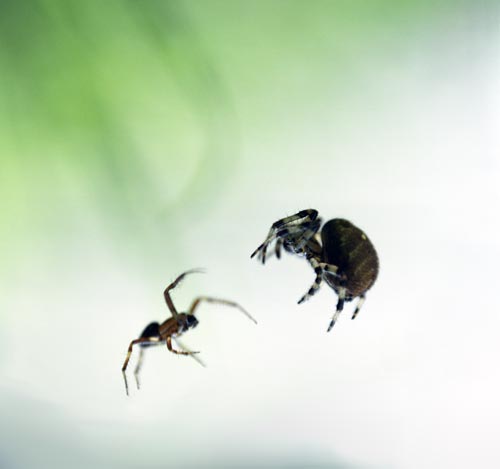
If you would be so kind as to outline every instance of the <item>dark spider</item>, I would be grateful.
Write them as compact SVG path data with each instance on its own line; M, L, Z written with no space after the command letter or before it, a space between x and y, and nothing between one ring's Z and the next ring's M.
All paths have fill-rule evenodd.
M332 219L325 223L319 235L319 231L322 221L318 216L318 212L312 208L301 211L294 215L276 221L272 226L266 239L252 254L252 259L258 252L260 261L265 264L267 248L275 239L275 255L280 259L282 246L287 252L305 256L313 268L316 274L315 281L309 290L298 302L300 304L316 293L323 280L337 293L338 297L336 311L328 327L328 332L333 327L346 302L359 298L352 319L356 317L366 297L366 293L374 283L377 277L379 269L379 262L375 248L364 232L345 219Z
M156 346L165 343L169 351L176 354L192 356L199 363L204 366L202 362L194 355L200 352L191 351L182 345L178 339L178 337L190 329L194 328L198 325L198 321L194 314L196 309L202 301L221 304L234 307L241 311L254 322L257 323L253 317L237 303L227 300L204 296L197 297L192 303L187 313L178 313L174 305L169 292L177 286L187 274L203 271L194 269L185 272L180 275L165 289L164 294L165 300L172 316L161 324L154 322L150 323L144 330L139 338L134 340L130 343L125 361L122 368L126 391L128 396L128 384L125 372L132 352L133 347L136 343L140 345L140 353L134 373L138 390L139 386L138 374L142 365L143 353L143 349L150 346ZM172 338L181 350L175 350L172 346Z

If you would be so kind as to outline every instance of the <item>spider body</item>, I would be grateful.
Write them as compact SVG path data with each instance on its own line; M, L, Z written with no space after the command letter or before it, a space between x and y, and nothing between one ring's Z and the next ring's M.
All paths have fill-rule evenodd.
M333 219L328 221L320 231L321 221L316 210L310 209L300 211L294 215L279 220L273 224L265 241L254 252L251 257L258 253L261 260L265 264L267 247L275 240L275 254L279 259L282 247L288 252L306 257L316 274L316 280L306 294L299 301L299 305L317 292L323 280L338 294L337 308L328 328L330 332L344 306L344 303L359 297L358 303L351 319L355 319L365 299L366 292L371 288L377 278L379 267L378 257L375 248L364 232L347 220L343 219Z
M198 325L198 321L196 317L192 314L184 313L178 313L177 317L172 317L168 319L158 326L158 335L165 337L171 336L172 337L177 337L181 335L190 329L194 328Z
M140 353L134 373L138 389L139 385L138 375L142 364L143 354L143 349L154 346L165 344L170 352L181 355L190 355L204 367L203 363L194 356L199 352L190 351L179 342L178 338L187 331L196 327L199 323L194 314L198 306L202 302L216 303L234 307L240 310L249 318L256 323L255 319L237 303L227 300L204 296L197 297L192 303L188 312L177 312L170 295L170 291L178 285L186 275L195 272L201 272L198 270L190 270L180 275L165 289L164 294L165 300L171 312L172 316L160 324L157 322L153 322L146 326L139 338L131 341L128 349L126 358L122 368L126 391L128 396L128 384L126 376L126 370L134 345L140 345ZM175 350L171 344L173 339L181 350Z
M351 299L362 295L371 288L376 279L378 271L378 256L372 244L367 237L361 230L345 219L332 219L323 226L321 233L321 237L323 249L322 256L323 262L337 266L341 277L330 275L325 276L326 283L336 291L343 286L346 288L346 297ZM342 283L341 278L345 279Z
M168 337L175 338L180 336L188 330L196 327L199 323L196 317L192 314L182 313L178 313L176 317L171 317L162 323L154 322L150 323L144 330L140 336L140 338L156 337L162 337L166 339ZM155 342L143 342L139 344L141 348L146 348L158 344Z

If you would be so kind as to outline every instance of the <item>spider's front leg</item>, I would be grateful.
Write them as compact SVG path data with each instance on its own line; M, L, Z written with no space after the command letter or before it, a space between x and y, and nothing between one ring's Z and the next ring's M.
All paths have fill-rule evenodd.
M251 316L249 312L245 310L242 306L235 302L224 299L217 298L205 296L200 296L194 300L189 309L188 315L194 315L197 308L203 302L226 305L237 309L241 312L257 325L257 321Z
M310 237L313 237L317 231L321 222L318 218L318 212L313 209L307 209L301 211L296 214L279 220L273 223L265 240L251 255L251 259L259 252L259 258L264 264L266 259L266 254L267 248L271 242L277 239L280 243L276 250L277 257L279 257L279 252L282 242L281 240L292 236L301 250L304 247ZM311 234L305 239L302 238L307 232L308 236L311 231Z
M174 305L170 295L170 291L174 289L184 278L187 275L194 273L204 273L204 269L191 269L181 274L171 283L167 286L164 292L164 297L168 307L171 312L173 317L178 317L178 313Z

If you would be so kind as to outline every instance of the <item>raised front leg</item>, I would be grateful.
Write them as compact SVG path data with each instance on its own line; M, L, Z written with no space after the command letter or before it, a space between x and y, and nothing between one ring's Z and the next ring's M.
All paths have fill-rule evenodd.
M272 241L277 238L284 238L296 235L296 239L298 243L302 243L302 235L307 232L307 230L314 226L316 230L318 229L320 222L314 223L319 213L313 209L308 209L300 211L296 214L279 220L273 223L265 240L252 254L251 259L258 253L262 263L265 263L267 248ZM315 232L310 236L314 236Z
M177 317L178 313L174 305L169 292L173 289L183 280L186 275L193 273L201 273L205 272L201 269L192 269L185 272L180 275L169 285L167 287L164 292L164 297L168 307L171 312L173 317Z

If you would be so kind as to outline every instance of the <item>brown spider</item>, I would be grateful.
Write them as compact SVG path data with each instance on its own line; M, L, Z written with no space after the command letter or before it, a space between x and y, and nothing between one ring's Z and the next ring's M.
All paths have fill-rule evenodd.
M343 309L344 303L359 297L352 319L356 317L366 297L366 293L371 287L377 278L379 267L378 257L374 247L364 232L345 219L331 219L323 226L320 236L319 231L322 221L318 216L318 212L312 208L301 211L294 215L276 221L272 226L265 241L252 253L252 259L258 252L260 260L265 264L267 248L275 239L275 255L280 259L282 246L287 252L305 256L316 273L315 281L309 290L297 303L301 304L317 292L323 279L337 293L338 297L336 311L328 327L328 332L333 327L340 313Z
M198 325L198 321L194 314L197 307L202 302L216 303L234 307L241 311L257 325L257 322L249 313L238 304L234 302L222 299L204 296L197 297L192 303L187 313L178 313L174 305L169 292L177 286L187 274L204 271L198 269L194 269L185 272L180 275L165 289L164 294L165 300L172 316L161 324L154 322L150 323L144 330L139 338L131 341L122 370L127 396L128 394L128 384L126 374L126 370L132 351L134 345L139 343L140 349L140 353L134 373L137 386L139 390L139 382L138 375L142 364L143 354L143 349L150 346L156 346L165 343L169 351L176 354L192 356L199 363L204 366L203 362L194 355L200 352L191 351L182 345L177 338L188 330L194 328ZM174 341L181 350L177 350L172 347L172 339Z

